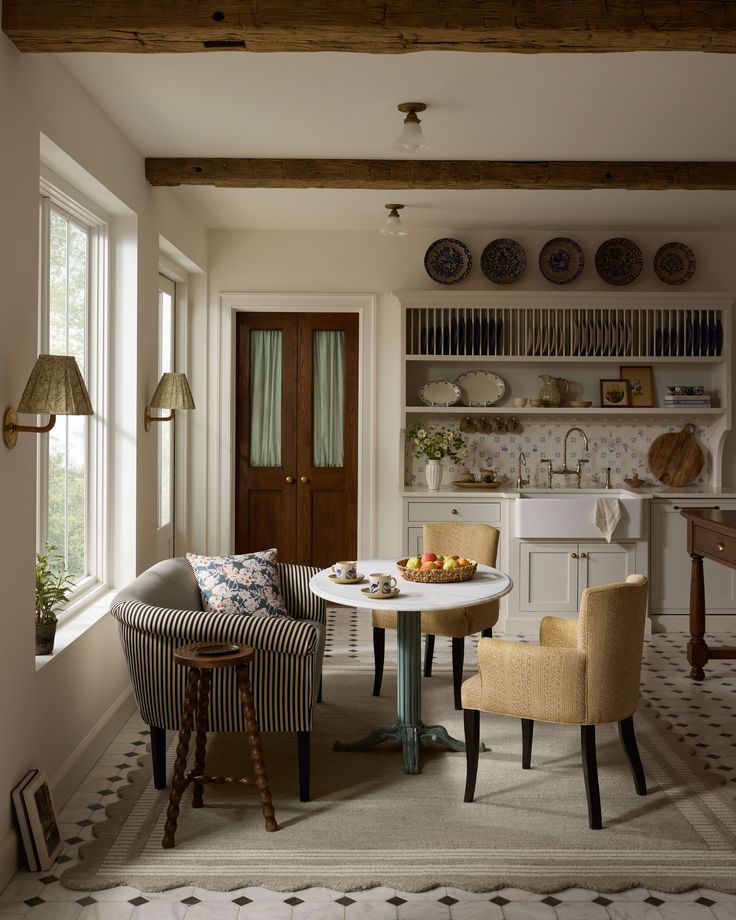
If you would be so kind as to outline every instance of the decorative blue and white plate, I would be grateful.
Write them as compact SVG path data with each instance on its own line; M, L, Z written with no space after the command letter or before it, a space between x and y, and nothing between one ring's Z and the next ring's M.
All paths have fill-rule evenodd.
M619 286L630 284L638 278L643 266L643 258L641 250L635 242L626 238L612 238L601 244L596 252L595 261L596 270L601 278L608 284Z
M653 264L655 273L659 279L668 284L676 285L685 283L694 275L696 267L696 259L692 249L682 242L668 242L659 248L654 257Z
M519 280L527 269L527 258L525 250L517 241L507 238L498 238L487 244L482 253L480 267L486 278L495 284L504 285L510 284Z
M425 269L430 278L437 283L448 285L457 283L466 278L472 267L472 259L471 252L465 244L458 240L450 238L441 238L432 243L426 252L424 260Z
M583 271L585 260L583 250L577 242L569 238L559 237L548 241L540 252L539 261L540 270L545 278L555 284L567 284L577 279Z

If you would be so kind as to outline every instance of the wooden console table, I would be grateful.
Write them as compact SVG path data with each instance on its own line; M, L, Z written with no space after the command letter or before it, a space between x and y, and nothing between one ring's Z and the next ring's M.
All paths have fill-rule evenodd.
M710 659L736 659L736 648L722 647L710 649L704 639L706 616L703 564L704 557L736 570L736 511L719 511L693 508L679 512L687 519L688 535L687 546L692 562L690 592L690 612L689 616L690 636L687 648L687 656L691 667L690 676L693 680L702 681L705 675L703 667Z

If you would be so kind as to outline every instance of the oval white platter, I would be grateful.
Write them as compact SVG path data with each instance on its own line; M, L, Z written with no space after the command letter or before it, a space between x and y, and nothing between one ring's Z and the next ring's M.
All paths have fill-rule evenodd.
M505 382L500 376L494 373L483 371L471 371L461 375L455 380L455 384L460 388L462 401L464 405L471 407L485 407L497 403L503 396L505 392Z
M462 395L459 386L447 380L433 380L423 385L419 390L419 397L425 405L438 407L441 406L446 407L456 405L460 400Z

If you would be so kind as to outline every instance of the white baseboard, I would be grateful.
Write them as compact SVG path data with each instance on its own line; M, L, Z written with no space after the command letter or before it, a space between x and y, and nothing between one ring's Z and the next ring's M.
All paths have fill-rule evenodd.
M61 811L66 803L135 710L135 702L132 691L132 687L128 686L100 718L70 754L49 781L57 813ZM11 829L0 842L0 891L10 882L21 864L17 831Z

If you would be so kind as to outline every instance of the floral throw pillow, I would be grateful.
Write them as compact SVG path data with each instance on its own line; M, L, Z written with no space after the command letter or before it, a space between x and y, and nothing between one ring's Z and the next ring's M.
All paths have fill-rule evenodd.
M205 612L268 616L292 616L285 608L279 585L276 563L277 549L271 549L256 553L221 557L187 554L187 559L191 565L201 593Z

